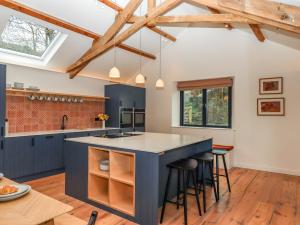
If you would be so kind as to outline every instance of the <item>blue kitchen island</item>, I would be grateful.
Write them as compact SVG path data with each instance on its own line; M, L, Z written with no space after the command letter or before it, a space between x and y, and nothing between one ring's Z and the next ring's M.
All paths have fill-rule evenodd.
M65 160L66 182L66 194L105 210L142 225L158 225L158 210L161 206L163 201L163 196L167 178L168 170L166 165L174 161L189 157L198 153L211 151L212 147L212 138L186 135L155 133L137 133L108 135L107 137L83 137L66 139ZM105 171L101 170L99 164L104 160L109 160L109 170ZM170 196L175 196L177 176L175 174L171 181L174 188L170 192Z

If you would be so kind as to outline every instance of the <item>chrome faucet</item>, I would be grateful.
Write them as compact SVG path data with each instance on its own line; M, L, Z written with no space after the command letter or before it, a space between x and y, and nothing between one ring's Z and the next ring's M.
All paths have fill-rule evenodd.
M68 121L68 116L67 115L63 115L62 120L61 126L61 130L64 130L65 128L65 121Z

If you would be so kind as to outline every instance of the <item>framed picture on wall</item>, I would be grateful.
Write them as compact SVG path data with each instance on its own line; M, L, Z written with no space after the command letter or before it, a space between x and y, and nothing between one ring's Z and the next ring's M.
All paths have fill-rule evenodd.
M259 81L259 89L260 95L273 94L283 94L283 77L276 77L272 78L261 78Z
M260 116L285 116L285 98L259 98L257 101L257 115Z

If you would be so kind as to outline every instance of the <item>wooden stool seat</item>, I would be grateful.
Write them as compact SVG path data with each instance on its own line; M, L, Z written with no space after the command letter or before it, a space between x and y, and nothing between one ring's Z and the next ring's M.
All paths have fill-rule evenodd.
M213 149L223 150L230 151L234 149L234 146L221 145L215 144L214 146L213 144Z

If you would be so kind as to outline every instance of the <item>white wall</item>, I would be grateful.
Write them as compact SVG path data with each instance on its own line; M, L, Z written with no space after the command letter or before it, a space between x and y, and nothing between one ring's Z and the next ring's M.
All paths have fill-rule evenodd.
M166 85L165 90L157 90L153 87L158 76L158 60L145 66L143 70L147 77L147 130L158 132L187 133L202 136L212 136L215 143L235 145L233 165L237 166L300 175L300 150L299 146L300 108L300 52L286 46L268 40L264 43L258 42L253 34L235 29L230 32L224 29L190 29L183 31L175 44L165 47L163 51L163 75ZM177 93L176 86L176 81L185 80L201 79L225 76L235 76L234 88L233 129L193 129L172 127L172 117L175 122L179 114L174 111L180 106L175 101ZM256 101L259 96L258 91L258 81L260 77L268 77L272 76L284 76L284 96L286 100L286 117L257 117L256 112Z
M100 96L104 96L104 86L107 82L96 79L89 78L83 77L77 77L71 80L67 74L37 69L27 67L12 65L8 64L7 67L7 83L13 84L15 82L20 82L24 83L26 88L30 85L37 86L43 91L55 92L73 94Z

